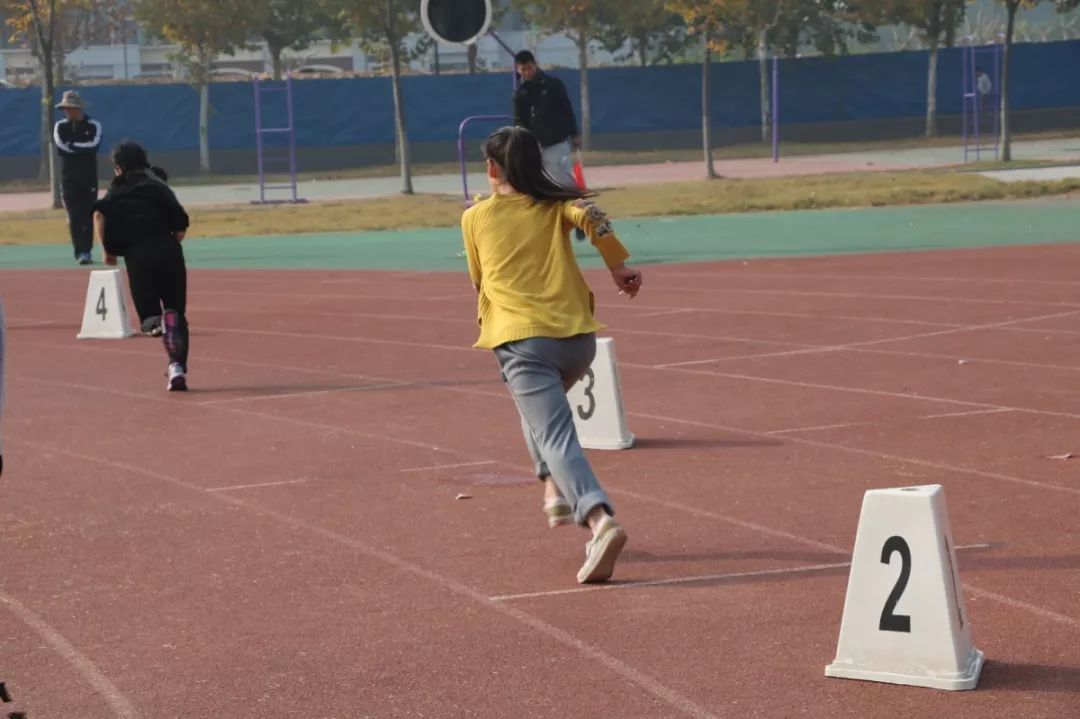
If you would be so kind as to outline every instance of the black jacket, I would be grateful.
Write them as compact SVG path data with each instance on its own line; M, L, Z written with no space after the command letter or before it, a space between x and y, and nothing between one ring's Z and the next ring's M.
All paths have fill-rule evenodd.
M105 196L94 204L94 210L102 212L105 217L104 245L107 253L117 256L123 256L137 246L151 243L176 242L175 234L187 230L189 223L188 215L168 185L149 172L133 174L114 180Z
M539 71L534 79L521 85L514 95L514 124L531 130L545 148L562 142L579 134L576 117L564 84L557 78Z
M59 121L54 127L53 139L62 163L61 175L62 183L69 186L90 187L97 187L98 176L97 157L102 137L102 128L100 123L85 115L82 120L72 121L67 119Z

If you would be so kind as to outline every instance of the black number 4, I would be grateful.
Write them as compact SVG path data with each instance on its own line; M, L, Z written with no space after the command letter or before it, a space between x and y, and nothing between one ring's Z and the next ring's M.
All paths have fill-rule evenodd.
M585 396L589 399L588 410L579 405L577 411L579 418L584 421L588 420L594 415L596 408L596 401L595 397L592 393L595 387L595 374L590 367L587 371L586 376L588 379L588 383L584 391Z
M96 314L101 317L102 321L106 320L108 312L107 307L105 293L105 288L102 288L99 295L96 306Z
M881 556L881 562L886 565L890 564L893 553L899 553L901 558L901 570L900 575L893 589L886 602L881 615L879 626L879 630L903 633L911 633L911 616L894 614L895 608L904 592L910 577L911 569L911 552L909 546L905 540L898 536L892 536L884 544Z

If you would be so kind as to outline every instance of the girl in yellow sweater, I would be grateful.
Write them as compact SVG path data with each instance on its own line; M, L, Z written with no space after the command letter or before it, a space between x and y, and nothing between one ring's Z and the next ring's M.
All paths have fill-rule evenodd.
M478 293L479 348L493 349L505 380L517 404L527 444L539 477L545 482L545 510L551 527L574 522L591 529L593 537L586 545L586 562L577 575L579 583L604 582L612 576L617 558L627 540L627 533L613 518L613 506L598 481L579 444L566 391L585 375L596 354L596 331L604 327L593 318L594 298L576 261L568 234L575 227L584 231L601 254L621 294L634 298L641 286L641 273L623 264L629 256L605 215L589 201L590 192L559 185L544 172L540 142L525 128L507 126L489 137L484 148L492 196L466 211L462 223L469 274Z

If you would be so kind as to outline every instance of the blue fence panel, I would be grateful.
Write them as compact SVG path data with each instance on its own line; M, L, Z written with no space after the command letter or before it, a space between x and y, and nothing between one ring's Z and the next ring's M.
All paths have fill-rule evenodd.
M781 60L781 106L783 123L828 123L924 116L926 109L927 52L907 52L823 58ZM656 132L696 130L701 122L701 67L697 65L611 68L589 71L593 134ZM294 106L298 146L332 146L388 144L394 141L392 86L388 77L294 81ZM103 123L107 146L125 138L139 141L155 152L196 150L198 146L198 94L186 84L87 87L83 90L91 115ZM463 117L481 114L510 114L512 86L508 72L492 74L404 77L402 84L409 138L415 142L453 142ZM1012 107L1018 111L1080 106L1080 83L1074 78L1080 63L1080 41L1014 45L1012 72ZM712 116L717 127L754 127L759 119L759 77L757 61L716 63L710 68ZM211 85L210 145L214 149L242 149L255 147L252 83L236 82ZM0 137L0 157L37 155L39 89L0 89L0 114L6 121ZM938 107L942 114L960 114L961 48L943 49L939 58ZM284 105L272 94L264 102L264 127L285 125ZM579 72L561 70L553 73L564 81L579 114Z

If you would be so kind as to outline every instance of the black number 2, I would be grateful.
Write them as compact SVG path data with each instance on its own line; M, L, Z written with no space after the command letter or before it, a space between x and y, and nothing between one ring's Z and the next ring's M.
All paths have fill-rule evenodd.
M882 550L881 559L882 564L890 564L893 553L899 553L901 558L901 570L900 575L893 589L886 602L881 615L879 627L880 631L887 631L905 633L911 633L911 616L894 614L894 610L905 590L910 577L911 569L911 552L909 546L905 540L898 536L892 536L885 543Z
M584 421L588 420L594 415L596 408L596 401L595 397L592 393L595 387L595 374L590 367L587 371L586 376L588 379L588 383L584 391L585 396L589 399L588 410L579 405L577 411L579 418Z
M105 293L105 288L102 288L99 295L96 306L96 314L101 317L102 321L106 320L108 312L107 307Z

